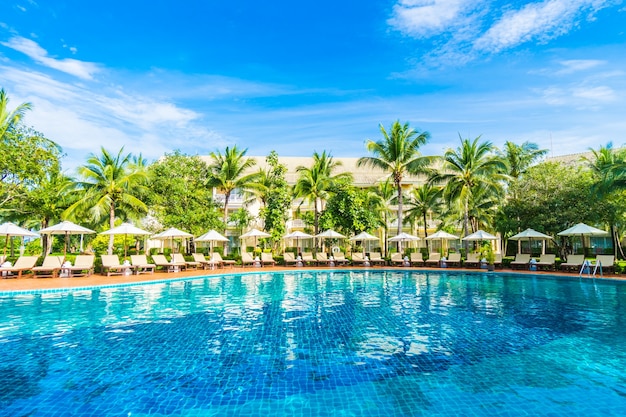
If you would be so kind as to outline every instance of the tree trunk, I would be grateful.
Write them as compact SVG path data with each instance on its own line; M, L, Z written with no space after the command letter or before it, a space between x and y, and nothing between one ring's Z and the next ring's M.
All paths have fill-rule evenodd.
M398 223L397 230L397 235L400 235L402 232L402 225L403 217L402 219L403 209L402 192L401 183L397 182L396 186L397 188L398 207L397 218ZM401 242L399 240L398 243L398 252L400 252L401 246L400 247Z
M468 198L466 198L464 204L464 236L467 236L468 234L469 211L469 203ZM469 242L465 241L465 245L466 257L469 250Z
M109 223L110 229L113 229L114 225L115 217L115 205L116 204L112 203L110 209L110 216ZM114 240L114 236L112 233L109 237L108 251L108 255L112 255L113 253Z
M424 231L426 247L428 252L430 253L429 246L429 242L426 238L428 237L427 230L427 219L426 212L424 212L423 215Z

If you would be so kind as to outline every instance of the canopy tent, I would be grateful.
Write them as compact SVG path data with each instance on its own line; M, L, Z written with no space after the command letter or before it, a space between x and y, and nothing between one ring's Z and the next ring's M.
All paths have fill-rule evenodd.
M170 239L171 243L172 251L174 251L174 246L173 244L174 238L180 238L185 239L194 237L193 235L176 228L172 227L153 236L150 238L164 241Z
M39 237L38 234L18 226L11 222L7 222L0 225L0 236L5 236L5 240L4 255L6 258L6 253L10 237Z
M300 253L299 244L299 240L302 239L314 238L314 236L300 231L295 231L287 235L283 236L283 239L296 239L296 247L298 254Z
M71 235L80 235L96 233L95 231L76 224L69 221L63 221L57 224L40 230L39 232L40 234L61 235L65 235L64 250L64 256L67 252L67 247L70 234Z
M543 233L537 231L531 228L529 228L511 237L510 236L509 240L514 240L518 241L518 253L521 253L521 241L529 241L531 245L533 240L542 240L542 254L545 254L545 240L552 240L552 237Z
M580 236L583 250L583 255L585 252L585 243L584 236L593 237L598 237L607 236L610 234L607 232L596 228L583 223L579 223L565 230L558 233L557 236L564 236L568 237L575 236Z
M129 223L125 222L118 226L108 230L100 233L102 235L124 235L124 257L128 256L127 255L127 250L126 239L127 235L150 235L151 232L141 229Z
M226 242L230 240L218 232L214 230L210 230L204 234L194 239L197 242L210 242L210 253L214 252L213 251L213 242Z

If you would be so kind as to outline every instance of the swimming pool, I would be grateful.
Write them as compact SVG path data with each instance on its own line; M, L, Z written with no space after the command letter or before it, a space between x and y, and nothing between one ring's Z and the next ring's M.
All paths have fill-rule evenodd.
M623 415L626 406L626 287L623 283L537 276L476 273L343 270L230 275L158 284L40 294L0 295L0 415L5 416L490 416Z

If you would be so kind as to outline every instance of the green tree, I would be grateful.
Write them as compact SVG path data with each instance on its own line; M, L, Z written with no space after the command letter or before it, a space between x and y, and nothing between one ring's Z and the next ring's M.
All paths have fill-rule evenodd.
M245 172L256 164L255 159L245 157L248 149L240 150L234 145L232 148L226 147L223 155L219 150L211 153L212 162L209 166L209 177L208 186L220 189L224 194L224 212L223 217L226 224L228 217L228 206L232 193L237 189L244 191L248 190L249 186L255 181L256 173L245 175Z
M544 149L539 149L538 145L527 141L520 145L507 141L504 146L504 150L498 153L502 159L503 158L507 165L507 173L510 178L517 179L526 172L527 169L535 163L542 157L546 155L548 151Z
M0 89L0 140L4 140L6 135L16 129L20 123L26 112L32 109L32 105L27 102L21 104L12 110L8 109L9 99L4 89Z
M362 157L357 162L357 166L368 166L380 169L390 174L397 194L397 216L398 222L397 233L401 234L403 222L403 206L402 183L407 174L414 175L428 173L433 158L421 156L418 149L428 141L429 132L419 132L409 127L408 122L403 125L398 121L394 121L389 132L380 124L380 130L384 138L378 141L368 140L365 147L374 156Z
M272 235L271 239L275 246L281 241L286 231L286 222L289 217L289 211L292 200L289 186L285 177L287 170L286 166L279 163L278 155L274 150L265 158L269 167L256 178L263 178L263 192L258 196L265 202L260 214L264 220L265 230Z
M109 229L114 227L116 214L125 217L136 216L147 212L147 206L139 197L146 194L145 186L148 178L144 162L134 161L131 154L123 155L123 148L115 155L101 147L101 155L90 154L87 160L87 164L78 168L78 172L81 179L77 181L75 190L81 194L80 199L66 210L64 215L75 217L80 214L87 213L94 222L99 222L103 219L109 218ZM108 253L112 255L114 239L112 234L109 239Z
M374 229L380 225L378 217L368 206L368 191L353 186L349 180L344 179L335 183L335 190L328 200L325 208L320 217L320 223L325 229L332 228L347 236Z
M422 222L424 231L424 236L428 237L427 217L429 213L437 215L442 212L442 199L443 191L441 187L433 185L429 182L411 190L410 199L408 203L407 218L414 223L419 218ZM429 249L429 241L425 240L428 251Z
M392 219L393 213L391 207L394 203L395 193L395 189L390 179L388 177L385 181L379 182L376 187L370 189L367 195L367 200L366 205L373 214L379 219L379 223L383 230L383 249L385 256L388 254L388 225Z
M177 150L170 154L167 154L162 158L148 167L149 181L149 189L146 201L149 205L155 217L161 224L186 230L197 236L212 228L223 232L225 226L218 206L213 200L211 191L207 186L208 166L200 157L186 155Z
M313 205L315 218L314 223L315 234L319 234L319 217L320 213L323 208L324 201L328 198L330 192L340 180L348 179L352 180L352 175L346 172L337 174L334 174L337 168L341 166L341 162L335 161L330 154L324 151L320 154L314 151L313 158L313 165L309 167L300 166L296 168L299 176L294 187L294 194Z
M495 148L490 142L480 142L480 136L473 140L461 138L461 145L456 149L447 149L443 157L443 167L430 179L435 183L445 184L444 193L444 199L450 204L457 202L462 206L464 235L468 234L470 222L470 203L477 204L476 196L479 191L484 195L504 195L503 182L506 178L506 164L501 158L494 154Z

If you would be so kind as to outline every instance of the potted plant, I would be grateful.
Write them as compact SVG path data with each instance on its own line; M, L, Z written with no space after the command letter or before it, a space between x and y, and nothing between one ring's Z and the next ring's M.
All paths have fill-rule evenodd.
M494 271L495 269L495 252L494 252L491 244L489 243L483 245L481 252L481 258L486 262L488 271Z

